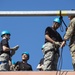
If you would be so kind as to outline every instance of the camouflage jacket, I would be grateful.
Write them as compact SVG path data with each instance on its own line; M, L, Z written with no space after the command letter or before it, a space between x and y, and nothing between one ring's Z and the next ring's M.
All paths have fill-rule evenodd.
M68 28L64 37L65 41L66 40L70 39L70 44L71 46L74 42L75 44L75 18L73 18L70 22Z

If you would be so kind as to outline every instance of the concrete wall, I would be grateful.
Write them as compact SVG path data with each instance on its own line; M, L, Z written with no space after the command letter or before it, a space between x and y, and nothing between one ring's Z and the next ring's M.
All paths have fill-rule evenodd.
M3 72L1 70L0 75L74 75L75 75L75 72L73 71L64 71L60 72L52 71L27 71L29 72L25 71L14 71L16 72L12 71L8 72L9 71ZM62 74L60 74L60 73L61 73Z

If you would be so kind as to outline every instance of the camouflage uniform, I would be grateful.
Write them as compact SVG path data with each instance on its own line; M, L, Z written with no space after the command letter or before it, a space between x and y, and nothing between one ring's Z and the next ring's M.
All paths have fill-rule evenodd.
M48 42L46 44L45 43L43 48L44 58L44 63L43 70L47 71L56 70L57 70L57 64L59 56L59 51L59 49L54 47L54 45L52 43ZM54 51L58 51L58 52L56 52Z
M5 53L4 53L0 55L0 71L7 71L9 68L9 62L8 64L9 55Z
M48 71L57 70L57 64L59 56L59 48L55 47L55 45L47 40L46 38L45 40L45 44L43 46L42 50L44 54L43 70L45 71ZM45 35L48 34L50 38L54 40L55 41L62 42L62 39L60 35L57 31L54 31L51 27L47 27L45 31Z
M75 18L74 18L71 20L66 33L64 37L65 41L69 39L70 39L70 45L69 43L70 49L70 50L72 58L72 62L74 70L75 70Z

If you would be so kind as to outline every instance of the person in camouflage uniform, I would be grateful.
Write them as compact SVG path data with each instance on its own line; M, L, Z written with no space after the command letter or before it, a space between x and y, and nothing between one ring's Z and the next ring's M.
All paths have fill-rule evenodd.
M0 71L9 71L10 69L9 62L11 62L11 59L14 54L15 54L16 50L18 50L19 46L17 45L14 47L10 48L9 44L10 36L11 36L10 32L5 30L6 31L2 31L1 34L2 39L0 43Z
M64 45L65 47L66 41L70 39L69 48L70 46L70 51L72 58L72 62L74 70L75 72L75 15L71 15L67 17L70 19L70 22L65 35L64 37L64 41L62 42L60 47L62 48Z
M43 66L42 67L43 71L50 71L57 70L57 66L59 55L59 50L60 42L62 42L62 39L60 35L56 30L60 27L61 23L61 22L60 18L55 18L53 22L53 26L51 27L47 27L45 31L45 43L42 47L42 49L44 56Z

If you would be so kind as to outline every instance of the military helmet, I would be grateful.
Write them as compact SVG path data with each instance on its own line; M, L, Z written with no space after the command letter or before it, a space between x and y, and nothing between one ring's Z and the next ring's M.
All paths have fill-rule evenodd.
M11 35L9 31L6 30L1 32L1 37L6 34Z
M29 60L29 56L30 56L28 52L24 52L23 54L22 52L22 56L24 54L28 55L27 56Z
M59 18L55 18L54 21L55 22L59 23L60 25L61 23L61 19Z
M12 64L15 64L15 61L12 60Z

